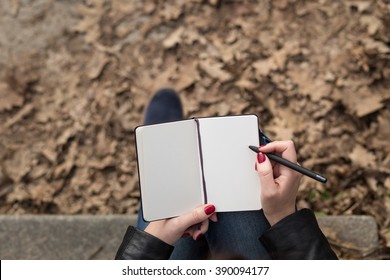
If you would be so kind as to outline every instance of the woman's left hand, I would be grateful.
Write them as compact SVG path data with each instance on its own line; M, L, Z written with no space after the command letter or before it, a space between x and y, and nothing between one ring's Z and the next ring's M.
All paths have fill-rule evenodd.
M191 236L194 240L198 240L201 236L207 232L209 223L209 219L215 222L217 221L217 217L215 211L215 206L211 204L206 204L196 208L192 211L184 215L173 218L150 222L144 231L150 234L171 245L172 245L178 240L182 237Z

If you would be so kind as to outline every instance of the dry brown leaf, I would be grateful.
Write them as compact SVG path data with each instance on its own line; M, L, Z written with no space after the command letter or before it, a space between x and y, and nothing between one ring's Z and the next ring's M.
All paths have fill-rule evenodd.
M249 6L248 8L256 10L258 19L261 23L265 23L268 22L271 16L272 12L272 1L268 0L264 1L262 1L258 2L256 6L254 7ZM244 6L246 5L242 5L240 6Z
M59 165L55 168L54 173L55 178L62 177L66 177L72 169L75 164L75 160L77 156L78 150L77 152L78 147L77 142L73 141L72 141L69 148L68 152L64 160L64 162Z
M274 7L278 9L282 9L282 10L286 8L287 8L288 4L289 4L288 1L289 0L274 0L272 4L273 4Z
M27 200L29 197L30 196L26 189L25 185L21 183L16 183L14 186L14 191L7 195L6 197L6 201L9 203L10 203L14 204L15 202Z
M256 76L258 79L264 76L266 76L271 73L270 72L278 69L278 67L276 64L276 63L272 57L270 57L270 58L262 60L257 61L252 64L252 65L256 72Z
M256 71L256 77L266 76L275 70L283 70L285 67L287 60L289 52L292 50L293 44L287 44L286 47L280 50L274 52L272 56L266 59L257 61L252 64L252 65Z
M231 109L231 105L225 102L221 102L221 103L215 105L215 110L217 113L217 115L222 116L228 115L228 113L229 113ZM211 113L210 115L212 115Z
M92 183L88 190L91 194L99 194L102 190L104 187L104 181L103 180L96 182L97 181L92 182Z
M377 193L378 191L378 180L377 182L376 178L372 177L367 177L366 180L368 185L373 192Z
M20 7L20 0L10 0L10 11L11 15L15 17L16 15L17 17Z
M169 65L167 69L163 72L159 72L155 78L151 83L151 88L150 92L155 92L160 89L163 88L167 87L171 87L173 78L176 77L177 73L177 69L178 65Z
M209 0L209 3L214 6L217 6L219 4L220 0Z
M102 157L107 155L110 154L114 154L116 149L117 143L117 141L109 139L108 139L104 130L103 128L97 135L96 152L96 153L99 157L102 156Z
M87 64L86 69L86 73L88 78L92 80L92 79L96 79L100 75L104 68L109 62L110 60L108 56L104 53L98 51L97 53L96 51L92 57L92 60Z
M169 5L169 3L164 3L163 9L159 10L158 12L159 16L163 19L163 21L177 20L182 13L183 12L182 5L186 4L184 2L182 3L177 3L177 5Z
M156 5L154 1L148 0L150 1L146 1L146 3L144 3L142 7L144 12L147 14L150 14L154 12L156 8Z
M285 65L287 61L288 55L291 50L290 49L293 45L291 44L289 44L284 48L275 52L274 53L272 56L273 59L277 68L277 69L282 70L285 68Z
M299 92L306 96L310 96L314 102L321 100L322 98L330 96L332 89L331 85L325 82L323 78L318 76L314 76L316 72L308 66L303 67L305 68L300 69L288 70L288 74L294 84L298 85L299 89Z
M384 185L387 190L387 191L390 195L390 177L387 177L385 180Z
M88 43L92 43L97 42L101 35L100 25L100 21L102 17L105 13L104 5L106 0L94 0L90 7L84 6L79 6L78 11L83 18L79 22L73 29L75 32L85 33L85 41Z
M56 151L55 150L53 141L50 141L49 139L49 141L46 146L45 146L41 152L43 156L44 156L53 164L57 161L57 157L58 155Z
M119 22L126 16L128 16L132 14L135 10L135 6L133 2L132 1L124 0L111 0L110 2L111 6L110 10L109 15L113 20L113 24L115 25Z
M22 96L11 90L7 84L0 81L0 113L4 111L10 110L16 107L19 107L23 105L24 99Z
M245 79L240 79L239 81L235 82L235 85L241 88L245 89L252 90L256 88L256 84L253 82L249 80Z
M37 165L34 165L28 175L29 179L34 180L41 178L43 176L48 173L49 170L50 172L50 168L45 164L41 164Z
M376 165L376 158L374 154L366 149L362 146L360 144L356 144L353 149L351 153L348 155L351 161L355 164L362 167L375 167Z
M269 131L275 135L274 139L277 140L284 140L293 139L293 134L294 132L292 128L288 126L285 119L280 118L276 117L272 121L267 128L267 132Z
M84 166L80 166L79 168L75 169L74 175L72 177L70 181L70 185L72 190L76 190L77 191L81 188L85 186L88 186L92 184L90 176L91 172L90 169ZM99 180L95 178L95 182Z
M92 159L89 160L88 165L89 167L101 170L111 166L113 166L115 165L115 161L113 157L110 155L109 155L104 158L100 160L96 160Z
M3 165L4 172L13 182L17 183L21 182L22 178L30 171L32 167L35 163L35 154L27 147L21 149L16 151L13 155L11 159L5 161Z
M229 81L233 79L233 77L229 72L222 69L224 65L221 63L213 62L209 60L204 60L199 63L199 65L200 69L207 73L210 77L217 79L221 82L225 82Z
M61 146L67 143L69 139L69 138L74 137L77 131L75 128L71 127L69 128L65 129L56 140L56 145Z
M375 112L383 108L384 104L382 103L383 99L379 96L370 96L372 97L367 97L362 99L358 102L355 103L355 110L356 114L358 117L362 117L374 112Z
M350 89L349 91L345 92L342 97L342 101L346 106L350 112L355 113L359 117L363 117L367 115L377 111L383 108L384 104L382 103L383 97L377 94L367 87L362 87L357 90Z
M382 112L378 117L378 130L376 134L377 137L382 140L389 140L390 138L390 128L389 124L390 120L390 110L388 109L383 111Z
M230 63L233 61L235 52L235 47L230 45L227 45L221 41L219 37L215 37L217 38L212 38L211 40L213 44L218 50L218 54L214 56L216 57L214 58L222 58L223 62L226 63Z
M224 40L225 43L228 44L232 44L237 41L239 34L239 33L237 29L234 29L230 31L227 36Z
M165 39L164 38L162 45L163 43L164 48L168 49L173 47L177 44L181 44L180 43L182 39L182 36L185 30L183 26L181 26L175 30Z
M177 91L181 91L191 86L200 79L200 76L197 68L198 64L196 60L195 60L188 63L190 64L182 65L180 66L177 72L178 78L175 82L175 86L174 87Z
M292 107L283 108L282 109L278 103L273 99L269 99L265 101L267 105L266 106L278 120L277 123L283 124L284 127L289 127L292 131L296 132L300 132L300 131L308 129L308 124L305 120L300 113L300 109L296 114ZM286 139L291 139L292 132L290 134L290 132L285 135L290 135L290 138L279 138L279 140Z
M389 54L390 52L390 47L386 45L387 44L381 41L375 40L369 37L366 38L362 39L362 42L364 46L365 50L368 54Z
M386 228L388 229L385 229L381 230L381 235L384 239L386 243L386 247L390 248L390 229Z
M115 35L120 38L124 38L125 37L131 32L134 30L134 24L131 22L124 21L115 27Z
M367 11L371 8L372 4L372 2L371 1L367 1L361 0L363 1L355 0L349 0L345 2L348 7L353 7L357 9L358 11L358 12L362 13Z
M198 42L202 45L206 45L207 43L207 41L205 37L199 33L196 29L192 28L187 28L183 34L183 42L187 44L188 45L192 45L196 42Z
M31 113L34 109L34 105L31 103L29 104L27 104L20 109L15 115L7 120L5 124L5 127L10 127L17 123L18 122Z
M32 200L36 201L41 202L51 202L54 195L57 190L53 185L48 184L43 181L39 181L41 182L37 182L37 184L31 185L28 187L28 191Z
M360 22L363 26L367 27L368 34L373 35L375 35L383 26L382 21L377 17L370 15L364 15L360 17Z

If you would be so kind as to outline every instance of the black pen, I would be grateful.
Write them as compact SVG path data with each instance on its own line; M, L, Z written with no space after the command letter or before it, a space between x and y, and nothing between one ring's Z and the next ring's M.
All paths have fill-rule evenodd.
M327 179L324 177L312 171L292 162L288 160L271 153L263 153L266 154L269 159L288 167L296 171L309 177L322 183L326 183ZM257 153L261 152L260 151L258 147L250 145L249 148L253 151Z

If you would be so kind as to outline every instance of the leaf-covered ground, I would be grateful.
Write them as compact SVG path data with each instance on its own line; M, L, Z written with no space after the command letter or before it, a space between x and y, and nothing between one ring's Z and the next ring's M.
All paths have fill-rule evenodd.
M135 213L138 209L139 195L133 129L142 122L143 111L154 91L162 87L172 87L178 91L185 110L185 117L253 113L260 115L262 129L273 139L294 139L302 165L327 176L329 182L324 185L303 177L297 206L310 208L321 214L334 215L363 214L372 215L378 223L381 245L376 252L357 252L335 240L331 241L342 258L389 258L390 241L390 4L388 0L334 1L265 0L251 1L196 0L142 1L119 0L51 1L47 0L31 1L7 0L0 3L0 214L87 214Z

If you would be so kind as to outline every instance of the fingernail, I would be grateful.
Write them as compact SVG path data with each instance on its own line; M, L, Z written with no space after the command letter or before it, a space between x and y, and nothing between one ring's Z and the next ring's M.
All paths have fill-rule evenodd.
M204 211L206 215L209 215L215 212L215 206L213 205L207 205L209 206L205 207Z
M257 167L257 163L255 161L255 170L258 171Z
M200 240L202 236L202 234L200 234L196 237L196 241Z
M257 157L258 163L261 163L265 161L265 159L266 159L264 154L260 152L260 153L257 154Z
M189 233L185 232L184 232L182 236L182 238L188 237L191 235Z

